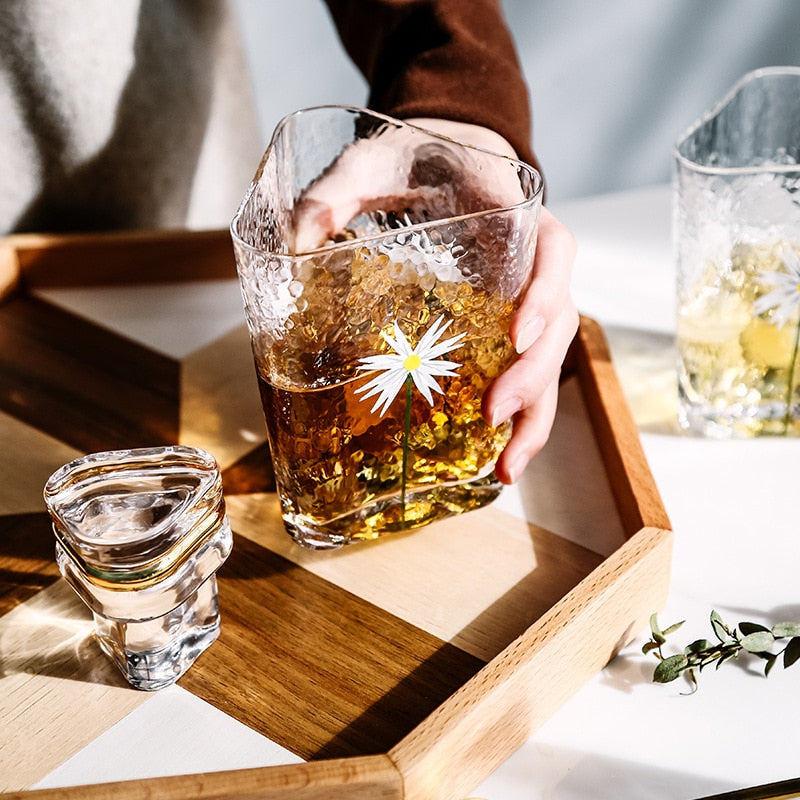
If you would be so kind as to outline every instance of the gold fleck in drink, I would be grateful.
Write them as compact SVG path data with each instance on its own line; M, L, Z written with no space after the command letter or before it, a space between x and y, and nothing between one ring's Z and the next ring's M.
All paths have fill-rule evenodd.
M458 375L441 381L442 394L436 394L432 407L419 393L412 396L405 476L403 480L405 395L397 396L383 416L356 393L369 376L361 376L315 388L278 388L259 374L259 384L266 417L276 477L281 489L284 517L294 537L312 541L321 531L335 542L378 537L381 533L415 527L438 518L469 510L493 500L501 489L491 470L510 433L510 424L491 429L481 415L481 397L486 386L514 356L506 334L466 341L455 354L465 362Z
M407 275L411 283L386 284L380 315L364 313L382 273L397 273L397 263L359 248L350 269L339 272L337 279L329 269L308 272L320 280L304 287L302 311L297 311L285 337L272 345L266 359L255 361L277 481L281 492L284 520L292 536L306 544L328 546L411 528L483 505L496 497L501 488L492 467L510 435L510 423L492 429L480 415L483 391L515 357L507 332L515 304L463 283L434 281L428 291L417 285L414 273ZM426 331L430 340L427 351L453 360L425 359L425 364L446 364L435 379L439 388L425 395L419 391L397 391L394 396L365 392L381 371L370 367L393 350L386 341L425 344ZM410 360L395 353L394 357L408 375L424 361L415 353ZM286 365L295 362L292 352L318 368L287 370ZM400 320L397 333L384 337L387 327L378 324L387 318ZM340 325L331 328L314 317L340 316ZM338 278L347 284L338 290L334 285Z

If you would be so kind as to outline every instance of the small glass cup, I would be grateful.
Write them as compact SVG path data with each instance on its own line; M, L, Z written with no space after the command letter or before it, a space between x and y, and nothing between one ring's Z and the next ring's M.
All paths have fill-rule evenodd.
M744 76L720 103L691 127L676 143L674 165L674 233L677 262L677 329L680 425L687 431L720 438L800 434L798 335L800 326L800 67L780 67L757 70Z
M56 539L56 559L62 575L93 614L98 642L134 688L154 690L174 683L219 635L216 571L231 552L232 534L225 512L220 473L212 456L201 450L181 445L94 453L64 465L49 478L43 491Z
M531 279L542 190L540 174L526 164L454 141L394 119L357 108L334 106L302 110L279 123L256 175L232 223L231 229L285 527L299 544L325 549L412 528L489 503L502 489L492 469L510 434L510 423L492 429L480 416L483 391L516 357L508 335L511 319Z

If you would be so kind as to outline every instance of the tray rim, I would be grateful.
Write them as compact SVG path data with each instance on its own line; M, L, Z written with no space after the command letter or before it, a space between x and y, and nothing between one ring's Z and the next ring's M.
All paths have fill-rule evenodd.
M579 328L564 364L564 376L576 376L627 541L461 687L386 754L305 762L300 764L152 778L82 786L0 793L0 798L119 798L127 800L156 796L177 800L185 798L285 798L289 800L327 800L371 798L426 800L432 797L459 799L471 791L524 742L526 738L626 644L666 602L672 542L670 523L645 457L637 429L613 365L604 332L597 321L581 315ZM0 278L12 275L5 283L6 292L48 287L235 278L233 252L228 230L194 231L176 230L67 234L16 234L0 239ZM557 690L533 708L530 700L536 680L548 672L561 679ZM567 652L581 654L566 682L553 656ZM114 256L114 276L108 276L108 258ZM157 266L169 258L169 272Z

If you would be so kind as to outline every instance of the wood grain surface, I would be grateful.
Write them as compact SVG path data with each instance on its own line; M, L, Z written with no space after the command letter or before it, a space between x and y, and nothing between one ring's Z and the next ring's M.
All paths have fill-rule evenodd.
M572 364L581 381L584 394L588 398L587 407L620 514L627 529L633 532L645 526L669 529L670 524L659 493L647 463L637 429L621 386L616 377L609 350L601 328L594 320L583 318L578 336L580 345L572 348Z
M568 414L583 415L590 442L570 440L575 424L562 423L547 464L548 474L531 492L567 495L566 501L527 504L519 516L491 507L409 533L331 553L315 553L296 547L283 530L244 324L177 360L37 296L38 287L209 278L230 280L234 270L226 231L201 234L64 237L12 237L1 244L0 257L19 271L21 288L0 304L0 440L5 450L0 485L0 789L10 797L227 798L463 798L660 609L666 593L672 535L598 325L584 319L567 363L562 392ZM27 789L148 697L126 686L93 642L90 617L57 574L41 488L48 474L69 459L90 451L172 442L208 448L219 460L236 547L219 574L222 635L180 681L184 688L300 756L307 764L26 793ZM560 529L558 508L585 505L595 515ZM602 553L584 545L582 530L609 527ZM546 525L519 518L539 508L547 508ZM585 463L598 464L596 481L585 475ZM584 492L603 495L599 505Z
M425 529L345 549L335 553L317 552L298 548L286 534L281 523L279 504L274 496L252 495L229 497L227 509L233 525L258 544L312 573L486 662L493 658L603 561L603 556L492 506L471 512L467 517L453 517Z
M56 580L59 574L54 558L53 538L49 515L43 512L23 514L11 514L0 516L0 617Z
M59 579L0 618L0 790L27 788L42 778L56 766L87 745L146 699L146 693L132 691L109 661L98 656L91 615L63 580Z
M84 452L177 442L179 422L179 364L136 343L31 296L17 295L0 304L0 410Z
M404 794L402 778L390 758L383 755L315 762L289 766L219 772L82 786L69 789L59 788L25 792L12 792L0 794L6 800L124 800L243 800L353 800L403 800Z
M483 662L345 591L240 536L235 543L234 552L220 573L220 603L224 626L219 642L180 680L181 685L306 759L385 753L482 667Z
M77 235L16 234L0 240L0 268L4 268L8 277L15 270L19 282L28 290L46 286L80 286L167 282L201 280L235 276L235 265L229 232L225 230L196 231L171 230L167 231L139 231L105 232ZM5 281L9 286L12 282L10 277Z
M667 594L672 533L652 527L640 531L553 607L469 682L462 687L389 753L403 775L407 800L457 800L464 797L514 751L594 674L600 670L645 625L655 603L664 603Z

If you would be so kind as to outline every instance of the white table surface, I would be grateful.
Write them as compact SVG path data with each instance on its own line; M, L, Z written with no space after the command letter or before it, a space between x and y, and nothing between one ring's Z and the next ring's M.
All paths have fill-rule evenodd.
M617 368L641 431L644 448L676 535L669 604L660 618L664 624L686 619L685 625L673 637L677 646L711 634L708 619L713 608L728 622L800 620L797 574L800 533L796 512L799 441L774 439L729 442L694 439L678 433L675 426L674 316L669 187L658 187L561 203L551 209L575 232L579 246L573 286L579 309L604 325ZM786 671L779 665L764 679L760 660L742 659L702 674L698 691L690 696L685 681L660 686L651 682L655 659L641 655L646 631L577 694L472 794L487 800L576 800L614 798L689 800L737 788L800 776L800 745L796 731L800 710L800 664ZM176 686L158 693L39 783L39 787L294 762L294 756ZM163 734L186 745L166 756L153 733L155 720L176 719L179 730ZM233 298L220 326L241 324L240 310ZM116 305L115 327L142 325L132 305L131 320L122 319ZM131 743L139 749L140 757L131 760Z
M730 625L743 620L771 622L800 618L797 572L800 541L797 512L800 442L794 440L711 441L678 434L675 421L674 302L670 188L657 187L563 203L552 210L572 229L580 243L573 284L578 308L604 325L623 385L639 425L644 449L676 535L669 601L659 619L665 624L686 619L683 628L671 637L680 647L700 637L712 638L708 615L715 608ZM800 776L800 739L796 730L800 709L800 667L784 670L778 665L766 679L758 659L744 659L701 674L699 690L690 696L684 680L660 686L651 682L654 661L640 654L646 632L588 684L474 793L490 800L608 798L692 798Z

